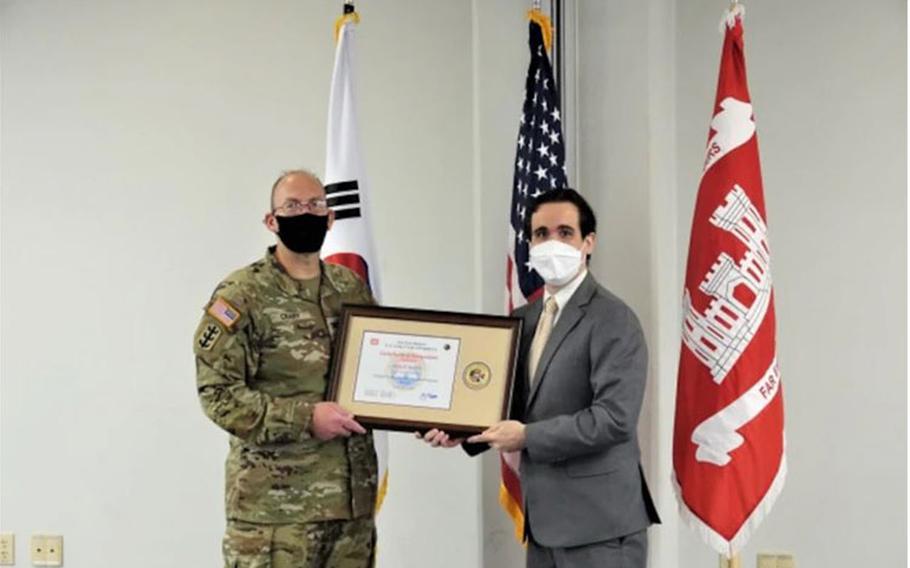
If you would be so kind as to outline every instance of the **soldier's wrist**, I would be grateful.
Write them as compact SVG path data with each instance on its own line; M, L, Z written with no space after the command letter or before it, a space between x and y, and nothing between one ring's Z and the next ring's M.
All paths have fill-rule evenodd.
M309 402L301 402L298 409L298 418L301 424L302 430L306 437L308 437L314 434L312 429L313 423L313 413L314 405Z

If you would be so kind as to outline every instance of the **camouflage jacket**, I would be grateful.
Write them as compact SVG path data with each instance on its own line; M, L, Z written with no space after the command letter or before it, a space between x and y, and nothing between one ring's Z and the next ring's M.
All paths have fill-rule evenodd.
M309 432L314 404L324 400L332 353L334 330L342 303L362 304L374 302L367 288L355 274L344 267L323 264L318 299L279 265L271 248L263 259L231 274L217 286L200 322L194 341L198 393L205 414L231 436L226 468L226 508L227 518L258 523L303 523L322 520L354 518L373 513L378 469L371 434L321 442Z

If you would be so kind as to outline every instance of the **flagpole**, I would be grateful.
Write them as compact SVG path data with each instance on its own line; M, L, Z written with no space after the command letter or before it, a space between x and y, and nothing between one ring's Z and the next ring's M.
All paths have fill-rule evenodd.
M738 553L729 558L723 554L719 554L719 568L741 568L740 556ZM725 18L734 17L738 14L742 15L742 10L740 0L730 0L729 8Z
M555 80L560 102L562 106L562 110L565 112L566 102L563 96L563 43L562 36L563 20L562 0L550 0L550 11L554 24L555 44L553 48L553 55L552 60Z

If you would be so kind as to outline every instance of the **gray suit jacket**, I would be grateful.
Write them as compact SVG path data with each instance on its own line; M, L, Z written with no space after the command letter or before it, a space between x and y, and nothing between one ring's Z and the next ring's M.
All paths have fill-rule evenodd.
M589 273L563 309L542 354L534 380L529 382L527 357L542 307L541 299L517 310L512 314L525 320L512 406L512 418L526 422L526 449L522 452L520 473L527 529L538 544L548 547L572 547L604 541L633 533L660 522L641 470L637 428L647 372L647 350L639 321L631 309L613 294L601 287ZM482 449L476 446L465 449L472 454Z

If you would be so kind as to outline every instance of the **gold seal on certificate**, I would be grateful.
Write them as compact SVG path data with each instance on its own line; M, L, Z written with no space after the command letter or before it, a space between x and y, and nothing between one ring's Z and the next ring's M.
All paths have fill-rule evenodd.
M334 358L329 398L352 412L363 425L374 428L398 430L424 430L436 427L458 433L478 432L507 417L515 372L518 342L522 330L519 318L370 306L345 306L338 335L338 356Z
M467 366L463 375L463 380L468 387L472 389L482 389L490 384L491 374L489 366L482 362L474 362Z

